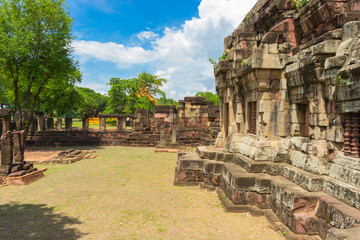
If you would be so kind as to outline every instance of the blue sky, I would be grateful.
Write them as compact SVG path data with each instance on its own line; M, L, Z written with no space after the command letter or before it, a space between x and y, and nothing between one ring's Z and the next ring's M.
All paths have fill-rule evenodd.
M165 78L169 81L163 88L169 98L179 99L192 95L199 91L214 91L215 83L212 66L208 61L209 57L217 58L223 51L223 39L233 32L247 13L256 2L255 0L183 0L179 1L167 0L155 0L151 1L141 0L68 0L67 4L71 15L74 19L73 32L77 36L73 44L76 59L80 61L80 69L83 74L82 86L91 88L98 92L105 93L109 90L108 82L111 77L129 78L135 76L144 70Z

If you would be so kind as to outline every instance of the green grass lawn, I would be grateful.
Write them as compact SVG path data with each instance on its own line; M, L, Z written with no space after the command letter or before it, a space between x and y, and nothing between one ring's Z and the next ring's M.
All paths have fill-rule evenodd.
M268 240L283 239L280 235L267 227L267 221L263 217L257 218L244 214L225 213L216 194L196 187L173 187L174 168L176 164L176 154L162 153L155 154L153 148L104 147L97 149L98 158L79 161L73 164L65 165L44 165L49 168L45 173L46 177L28 186L12 186L0 187L0 240L31 239L162 239L257 239Z
M81 129L82 127L82 119L73 119L72 123L72 127L75 128L77 128ZM107 129L112 130L117 129L117 126L113 124L107 123L106 126ZM92 129L99 129L99 125L97 124L89 124L89 128ZM65 129L65 121L63 121L62 124L62 128Z

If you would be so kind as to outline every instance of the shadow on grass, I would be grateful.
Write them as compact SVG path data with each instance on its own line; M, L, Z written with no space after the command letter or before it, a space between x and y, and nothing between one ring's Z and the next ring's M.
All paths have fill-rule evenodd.
M54 208L41 204L24 204L10 203L12 204L0 205L0 239L5 240L30 239L67 239L65 240L77 239L86 234L80 232L79 230L75 229L76 225L81 224L81 222L75 218L65 216L54 212Z

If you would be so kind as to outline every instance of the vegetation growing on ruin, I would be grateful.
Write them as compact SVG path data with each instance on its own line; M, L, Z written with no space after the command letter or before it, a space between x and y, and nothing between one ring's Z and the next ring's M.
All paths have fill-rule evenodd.
M244 59L242 59L241 61L241 65L243 68L246 64L248 62Z
M225 61L227 58L227 54L226 52L222 52L224 53L218 58L219 63L221 61ZM216 61L211 57L210 56L209 61L213 66L214 67L216 67L218 63L217 61Z
M290 4L294 7L295 7L297 11L298 11L307 4L309 0L290 0Z
M217 66L218 62L217 62L211 57L210 56L209 61L213 66L215 68Z
M339 84L349 85L347 84L349 83L347 79L343 79L342 76L338 75L337 75L335 79L335 81Z
M219 57L219 61L223 61L227 59L227 53L226 52L222 52L224 53Z
M250 17L250 13L251 12L247 13L244 20L247 21L249 21Z

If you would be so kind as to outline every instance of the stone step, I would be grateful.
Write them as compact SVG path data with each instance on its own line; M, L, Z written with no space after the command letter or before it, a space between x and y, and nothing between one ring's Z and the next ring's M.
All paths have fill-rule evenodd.
M341 181L344 182L348 183L355 187L360 188L360 159L344 156L338 156L332 160L332 164L330 168L329 175L331 177Z
M317 192L321 191L330 195L348 204L349 205L360 209L360 189L352 184L350 184L332 177L319 175L312 173L310 173L304 170L286 163L276 163L269 161L255 161L241 154L238 153L232 154L232 161L250 173L267 173L276 176L276 175L281 176L295 183L310 192ZM204 147L198 147L197 152L207 151L206 156L216 156L215 150L217 149ZM357 160L346 158L348 162L344 164L358 164ZM353 182L360 182L360 178L355 175ZM231 157L227 156L229 160Z
M198 146L197 148L197 152L200 157L204 159L215 160L216 154L219 150L220 151L222 150L219 148L214 148L202 146Z
M323 185L324 181L323 177L315 174L310 173L291 165L283 163L270 163L269 161L267 169L267 173L271 175L279 175L297 184L302 187L308 191L313 192L322 191L323 189Z
M293 216L295 220L290 227L295 233L308 233L309 229L313 228L312 233L316 232L320 233L321 228L326 230L321 232L324 234L332 227L343 229L351 227L354 224L360 224L360 210L352 207L322 192L309 192L292 182L280 176L274 176L272 177L267 174L263 174L247 173L245 170L233 163L224 163L223 178L235 191L254 191L258 193L268 193L283 206L289 209L293 212ZM243 204L248 203L248 200L240 201L236 198L236 202ZM234 199L232 194L229 198ZM327 235L323 235L323 240Z
M293 209L295 200L298 196L312 198L316 198L320 196L324 195L324 193L318 192L309 192L304 189L296 184L280 176L271 176L267 174L263 173L249 173L244 169L237 165L233 163L226 163L223 165L222 178L236 191L255 191L259 193L266 194L273 194L276 198L278 200L291 209ZM280 192L286 192L286 196L280 196Z
M180 182L184 181L192 184L203 182L208 185L219 186L234 205L239 206L248 205L252 205L262 209L271 209L284 224L286 225L296 234L318 235L323 239L331 239L327 237L328 232L334 236L345 234L341 231L328 231L333 228L340 229L352 229L356 224L360 224L360 211L352 206L358 199L351 194L355 189L351 190L350 185L328 177L323 177L300 170L295 167L286 164L272 163L266 163L269 174L264 172L258 173L247 172L246 167L252 169L246 163L244 169L235 162L223 162L201 158L194 153L185 153L179 152L178 164L175 178ZM336 191L345 191L344 200L346 196L350 199L340 201L325 192L333 191L338 198ZM330 189L326 191L309 191L315 189L322 184L317 182L320 177L323 181L323 185ZM249 160L250 165L264 164L265 163L253 162L249 159L242 157L241 159ZM311 186L312 183L315 187L309 189L303 186ZM231 209L238 211L241 208L231 207ZM303 185L301 181L309 182Z
M360 209L360 189L355 187L351 185L338 180L334 179L330 177L324 176L324 186L323 191L328 194L336 198L345 203L358 209Z
M266 173L267 171L268 166L269 162L263 162L255 161L241 154L233 154L233 161L240 166L245 169L246 169L247 172L254 173Z
M339 229L333 228L329 230L327 236L326 240L359 240L360 232L360 227L353 227L355 228L345 229Z

